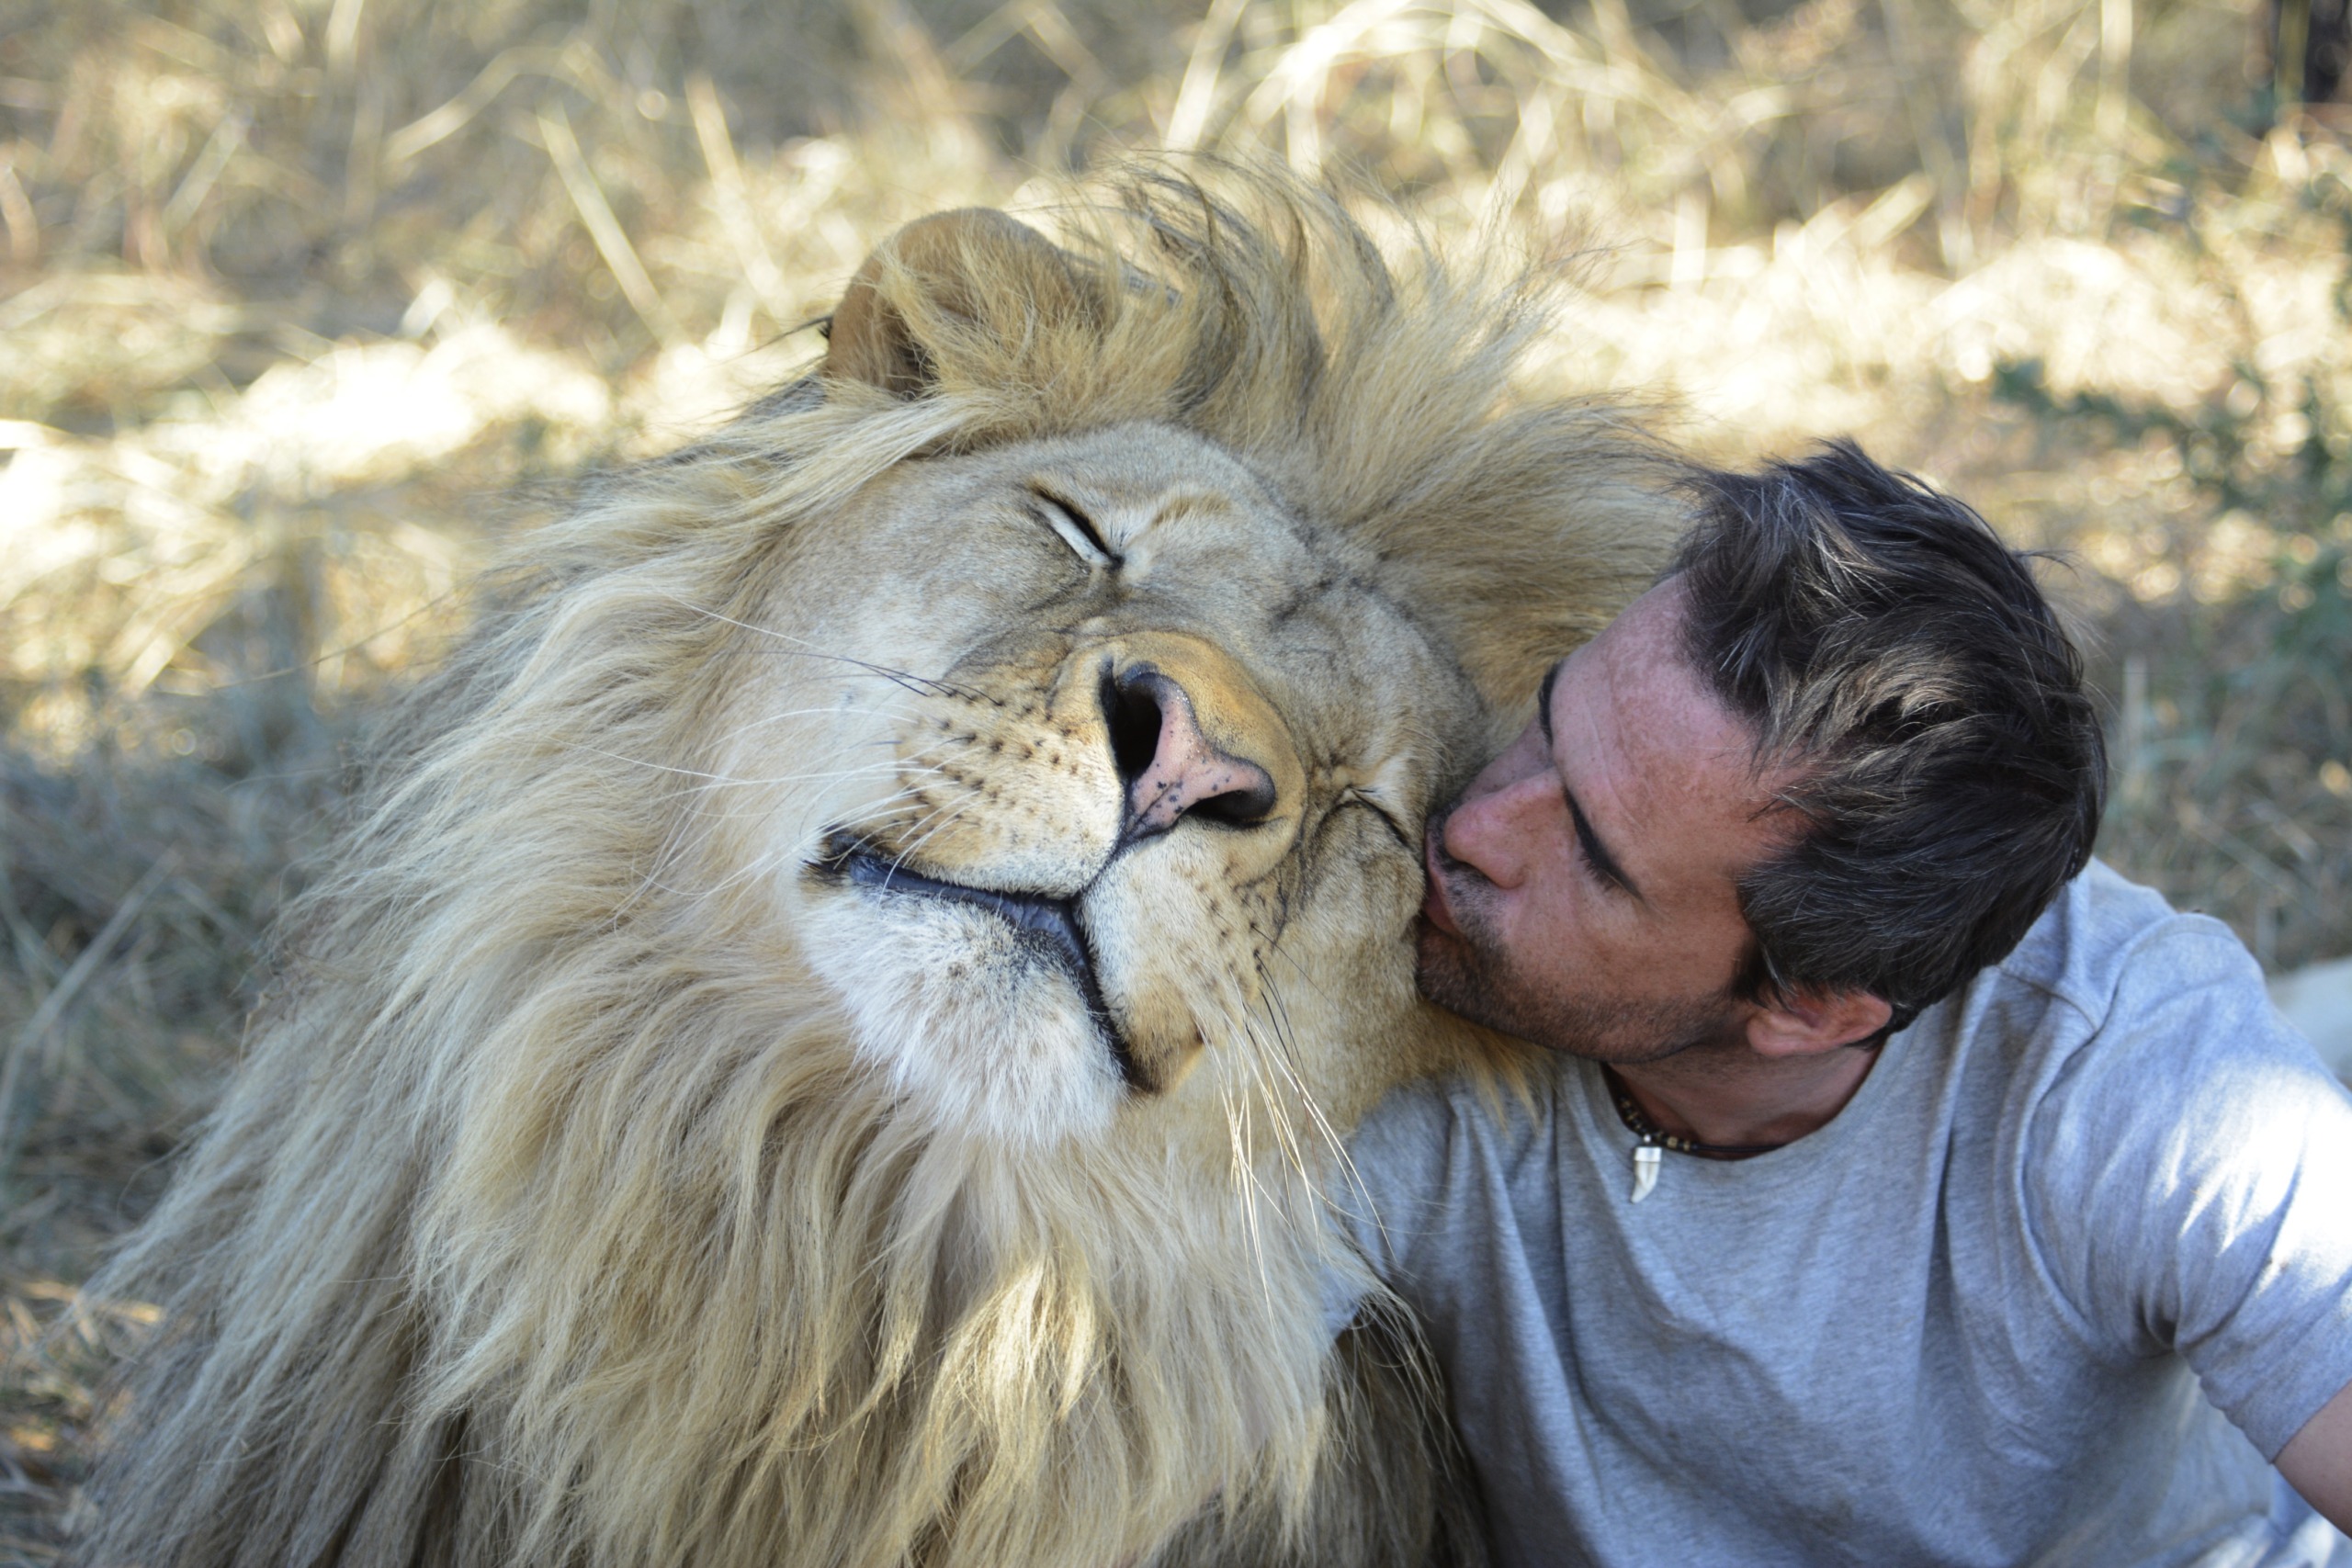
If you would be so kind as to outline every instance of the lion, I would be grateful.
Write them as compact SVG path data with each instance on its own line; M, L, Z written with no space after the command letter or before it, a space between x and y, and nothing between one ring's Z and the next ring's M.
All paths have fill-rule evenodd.
M77 1562L166 1565L960 1565L1426 1561L1457 1548L1463 1490L1412 1336L1334 1222L1353 1123L1391 1086L1441 1070L1507 1076L1513 1048L1420 1002L1413 986L1424 822L1523 715L1542 671L1650 580L1679 521L1666 459L1619 407L1517 388L1550 313L1542 273L1498 280L1412 244L1387 254L1332 196L1273 176L1158 170L1062 213L1059 242L994 210L935 214L882 243L846 288L820 364L704 443L595 483L490 580L480 628L391 728L334 864L294 918L285 977L254 1024L245 1062L155 1212L96 1289L159 1302L163 1325L132 1368Z

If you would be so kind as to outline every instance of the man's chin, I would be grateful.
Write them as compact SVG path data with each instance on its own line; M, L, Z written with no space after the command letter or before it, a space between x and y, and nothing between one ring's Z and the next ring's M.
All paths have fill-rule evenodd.
M1635 1064L1657 1060L1727 1038L1734 1016L1727 998L1711 998L1690 1006L1601 1007L1555 1004L1547 1008L1510 973L1464 939L1449 935L1424 918L1417 922L1417 984L1425 999L1473 1023L1553 1052L1607 1063Z

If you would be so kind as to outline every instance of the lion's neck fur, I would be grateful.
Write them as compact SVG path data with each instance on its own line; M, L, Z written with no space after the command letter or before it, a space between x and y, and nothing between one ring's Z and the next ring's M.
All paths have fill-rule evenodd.
M571 953L460 994L507 997L503 1015L423 1002L391 1020L362 988L333 1010L318 996L259 1044L244 1097L170 1201L185 1219L243 1205L257 1231L290 1239L166 1301L177 1325L219 1336L141 1442L202 1448L219 1483L193 1518L142 1518L135 1497L119 1517L162 1539L322 1540L345 1532L345 1561L358 1562L371 1495L389 1486L435 1503L390 1514L445 1532L447 1562L766 1562L786 1520L796 1561L853 1564L1112 1562L1166 1535L1220 1490L1230 1511L1280 1516L1301 1502L1329 1431L1319 1205L1280 1160L1240 1172L1192 1148L1023 1157L913 1126L851 1056L838 1017L812 983L724 973L663 974L650 955ZM352 1423L379 1427L373 1460L360 1461L345 1425L328 1485L291 1495L277 1475L327 1457L286 1453L285 1416L331 1382ZM315 1075L344 1076L387 1113L341 1138L264 1103ZM501 1067L434 1080L434 1034L471 1031Z
M755 1028L616 1043L624 1059L556 1148L526 1162L508 1214L481 1212L503 1150L494 1132L453 1151L450 1204L424 1201L418 1245L447 1278L452 1337L464 1348L424 1387L424 1411L506 1408L501 1444L534 1474L564 1477L650 1560L730 1561L712 1544L786 1520L810 1561L887 1563L907 1560L950 1517L956 1529L921 1555L974 1563L1114 1561L1173 1526L1219 1486L1248 1492L1272 1448L1275 1475L1304 1476L1318 1436L1324 1340L1310 1259L1322 1256L1316 1207L1300 1192L1260 1207L1261 1238L1234 1235L1233 1204L1172 1150L1157 1170L1133 1154L1022 1158L910 1125L854 1063L821 1008L813 1008L791 1050L738 1051ZM740 1073L773 1080L784 1079L741 1118L693 1116L695 1106L743 1104L723 1081ZM544 1521L550 1533L580 1528L568 1515Z

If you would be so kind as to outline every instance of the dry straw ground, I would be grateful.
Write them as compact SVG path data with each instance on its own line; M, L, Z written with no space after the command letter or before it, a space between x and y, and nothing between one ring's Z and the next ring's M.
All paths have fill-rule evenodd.
M2052 580L2095 635L2120 767L2106 852L2131 871L2228 919L2274 966L2352 952L2352 155L2321 112L2273 113L2249 17L2227 0L1380 0L1153 6L1118 0L0 0L0 1562L48 1561L71 1507L96 1374L141 1312L74 1306L96 1247L137 1213L227 1062L266 962L266 930L329 819L371 701L448 639L468 565L584 466L673 444L809 355L805 331L876 235L927 209L1035 197L1045 175L1123 146L1211 147L1351 170L1462 234L1502 213L1528 231L1599 246L1552 374L1672 396L1685 439L1740 459L1841 430L1970 495L2015 536L2073 552Z

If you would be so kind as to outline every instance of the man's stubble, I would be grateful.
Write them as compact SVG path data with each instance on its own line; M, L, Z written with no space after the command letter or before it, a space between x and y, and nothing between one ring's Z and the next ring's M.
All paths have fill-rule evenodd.
M1446 853L1442 837L1450 808L1431 818L1427 829L1453 922L1462 933L1458 939L1438 929L1425 916L1417 923L1418 984L1426 998L1476 1023L1558 1052L1606 1063L1643 1063L1724 1043L1734 1007L1727 992L1665 1001L1605 995L1592 986L1539 982L1506 950L1494 931L1490 902L1494 889L1478 873Z

